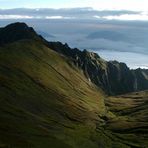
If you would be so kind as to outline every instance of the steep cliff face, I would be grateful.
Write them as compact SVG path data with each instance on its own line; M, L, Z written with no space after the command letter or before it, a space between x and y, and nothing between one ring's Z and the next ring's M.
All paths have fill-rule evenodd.
M128 84L133 84L133 78L132 74L130 70L126 65L127 64L116 62L118 61L110 61L112 62L107 62L107 72L106 77L108 78L108 82L109 86L107 90L108 90L109 94L120 94L129 92L133 91L133 86Z
M134 70L130 70L125 63L121 63L116 61L110 61L108 62L103 59L97 54L92 52L88 52L87 50L81 51L75 48L76 49L71 49L67 44L63 44L59 42L49 42L48 46L52 49L73 59L74 63L80 68L82 69L86 77L95 84L100 87L107 93L111 95L114 95L137 91L144 90L148 89L148 70L138 69Z
M144 69L141 69L139 68L135 70L132 70L133 76L134 74L133 80L134 78L134 90L136 91L140 90L144 90L148 89L148 70Z

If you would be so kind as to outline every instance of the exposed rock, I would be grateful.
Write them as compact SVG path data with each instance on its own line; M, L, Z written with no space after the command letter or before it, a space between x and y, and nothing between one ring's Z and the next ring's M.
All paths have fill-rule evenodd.
M134 70L130 70L125 63L121 63L117 61L110 61L108 62L104 60L97 54L92 52L88 52L87 50L81 51L75 48L76 49L71 49L67 44L63 44L59 42L49 42L48 46L52 49L69 57L73 59L75 64L76 65L83 70L83 71L87 78L100 87L106 92L111 95L123 94L125 93L138 91L143 90L147 90L148 88L148 70L138 69Z

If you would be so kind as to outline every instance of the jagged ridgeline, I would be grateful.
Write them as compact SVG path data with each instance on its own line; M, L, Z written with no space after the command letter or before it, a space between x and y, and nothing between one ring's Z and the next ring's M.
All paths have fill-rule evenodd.
M136 147L134 148L148 147L148 91L148 70L141 69L131 70L124 63L120 63L116 61L108 62L95 53L86 50L82 51L76 48L72 49L66 44L58 42L49 42L35 32L33 28L29 27L24 23L14 23L0 29L0 147L5 148L9 147L14 148L102 148L125 148ZM119 95L115 97L109 95ZM124 93L135 92L128 94ZM136 92L141 90L141 92Z
M0 34L0 43L1 45L24 39L33 39L37 41L39 41L46 46L57 52L62 54L71 59L75 65L76 66L81 69L87 78L88 79L101 88L107 93L113 95L139 91L148 89L148 70L142 69L131 70L127 67L125 63L121 63L116 61L110 61L108 62L103 59L96 54L97 53L90 52L86 50L82 51L76 48L72 49L66 44L62 44L61 42L49 42L47 41L35 32L33 28L29 27L24 23L14 23L16 24L11 24L1 29Z
M63 44L59 42L49 42L48 46L52 49L69 57L72 58L76 66L83 70L85 76L89 79L95 84L101 88L107 93L113 95L126 93L130 92L134 92L148 89L148 70L142 69L130 70L125 63L121 63L116 61L110 61L108 62L101 58L98 54L92 52L86 51L88 50L81 51L78 49L71 49L67 44Z

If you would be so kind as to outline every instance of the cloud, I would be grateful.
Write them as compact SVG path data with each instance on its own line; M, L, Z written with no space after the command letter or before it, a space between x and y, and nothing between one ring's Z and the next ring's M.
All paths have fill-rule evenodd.
M87 8L68 8L58 9L40 8L32 9L26 8L8 9L0 9L0 12L1 18L6 18L8 17L15 18L15 16L19 18L22 18L28 16L28 18L31 17L34 19L40 19L38 18L45 19L75 19L73 18L80 19L101 19L105 19L110 20L114 19L119 20L148 20L148 14L145 12L132 11L122 10L114 11L116 10L106 10L98 11L100 10L95 10L89 7L85 7Z
M116 16L108 16L100 17L103 19L112 20L116 20L131 21L136 21L134 20L143 21L148 21L148 15L146 14L141 14L143 13L139 14L127 14Z
M74 17L70 17L58 16L36 16L22 15L0 15L0 19L2 20L5 19L3 20L8 19L74 19Z
M82 7L93 7L94 9L101 10L137 10L147 10L147 0L83 0L85 1L81 0L45 0L44 1L38 0L18 0L0 0L1 4L1 8L20 8L24 7L28 8L43 8L47 7L56 8L65 8Z
M45 19L74 19L74 17L69 17L57 16L46 16Z
M22 15L0 15L0 19L32 19L33 17L32 16Z

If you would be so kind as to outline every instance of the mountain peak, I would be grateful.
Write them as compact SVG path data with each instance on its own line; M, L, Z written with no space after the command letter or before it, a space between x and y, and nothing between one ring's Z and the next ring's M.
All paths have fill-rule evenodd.
M29 27L26 23L22 22L15 22L17 23L13 23L6 26L5 28L13 29L17 27L17 28L24 29L28 29Z
M24 39L35 39L40 40L42 39L41 36L40 36L36 33L32 27L30 27L26 24L21 22L16 22L18 23L14 23L6 26L7 27L1 28L0 29L0 45L1 45L13 42Z

